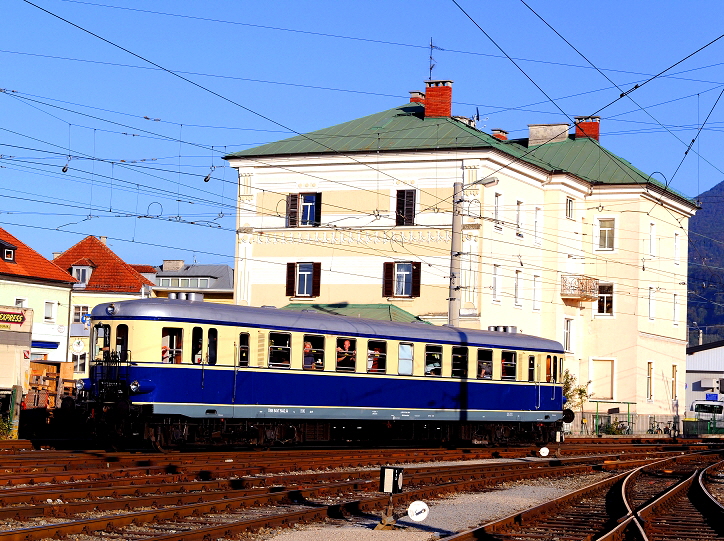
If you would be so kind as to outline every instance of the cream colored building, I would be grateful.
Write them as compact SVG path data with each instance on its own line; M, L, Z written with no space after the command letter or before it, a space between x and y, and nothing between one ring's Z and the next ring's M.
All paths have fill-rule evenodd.
M638 431L647 429L650 416L663 421L683 412L686 336L687 222L697 207L690 201L672 192L599 144L599 117L577 118L575 134L569 134L569 124L530 125L528 139L507 140L506 132L482 133L467 120L450 115L452 82L430 80L425 94L414 92L409 104L325 129L226 156L239 173L235 289L237 304L282 306L291 303L391 303L437 325L448 322L453 182L464 182L461 264L461 327L483 328L495 327L559 340L566 348L565 367L590 389L591 401L584 410L601 412L624 420L627 408L634 413Z

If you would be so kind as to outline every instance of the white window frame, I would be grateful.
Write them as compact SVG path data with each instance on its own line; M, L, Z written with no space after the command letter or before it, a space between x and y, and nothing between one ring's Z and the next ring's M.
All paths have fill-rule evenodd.
M674 234L674 264L679 266L680 262L680 235L677 231Z
M594 251L603 251L610 252L616 250L617 242L617 237L616 233L617 229L617 222L616 218L602 216L595 219ZM610 242L611 246L601 247L601 230L602 232L601 223L603 221L613 221L613 227L610 229L613 233L613 240ZM605 231L609 231L607 227Z
M541 207L536 207L534 211L534 244L539 245L541 244L541 229L542 231L541 224Z
M15 250L7 248L5 248L4 251L4 257L3 255L4 260L10 262L14 262L15 260Z
M563 335L563 344L565 352L573 352L573 318L564 318Z
M533 311L541 311L541 298L540 289L541 279L540 275L534 275L533 278L532 292L533 306Z
M677 390L678 382L678 364L672 364L671 379L671 400L678 400L678 394Z
M73 323L83 323L82 320L83 315L86 315L90 313L90 309L88 305L73 305ZM76 322L75 318L76 308L80 309L78 310L80 314L80 320Z
M55 323L57 315L57 301L47 301L47 299L44 303L44 320L43 318L44 323L48 323L51 324ZM47 315L50 310L50 316Z
M672 322L674 326L678 326L679 324L679 303L678 299L679 295L678 293L674 293L673 296L673 313L672 317L673 321Z
M648 319L653 322L656 318L656 291L653 286L649 286L648 291Z
M74 373L85 373L88 368L88 352L82 352L80 353L72 353L73 369ZM82 362L83 368L79 370L79 365L82 357Z
M295 297L311 297L313 292L313 286L314 264L309 262L304 263L297 263L295 267L296 274L295 281ZM307 266L309 267L309 272L306 271ZM303 272L302 266L306 266Z
M573 207L573 202L574 202L573 198L569 197L566 198L565 209L565 213L567 219L573 220L574 218Z
M522 272L519 270L515 270L514 294L514 303L516 307L522 307L521 296L521 288L522 282L521 284Z
M653 361L648 361L646 366L647 370L646 375L646 397L647 401L654 401L654 365Z
M651 257L656 257L657 253L656 252L656 224L652 222L649 225L649 241L648 252Z
M600 292L600 286L611 286L612 290L610 295L611 297L611 302L612 310L610 314L606 312L598 312L598 299L596 302L596 310L594 313L594 317L606 318L610 318L614 316L615 312L615 296L616 292L614 283L608 282L599 282L599 293L598 295L599 299L602 295Z
M500 264L493 264L492 279L492 298L493 302L500 303L501 301L500 296L501 288Z
M518 200L516 203L516 236L523 237L523 202Z
M393 288L394 297L412 297L413 277L413 266L412 262L396 262L394 268L394 290Z
M502 234L501 206L502 194L497 191L494 195L494 211L493 215L494 225L494 230Z

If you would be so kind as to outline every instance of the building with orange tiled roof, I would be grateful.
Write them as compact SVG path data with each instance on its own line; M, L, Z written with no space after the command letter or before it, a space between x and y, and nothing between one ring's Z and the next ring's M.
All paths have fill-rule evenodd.
M73 362L75 378L84 377L88 372L88 362L91 356L89 340L90 328L88 315L94 306L98 304L150 296L153 283L131 265L127 264L107 246L105 237L88 236L62 253L56 254L53 261L57 266L71 274L78 281L73 285L70 331L71 344L68 353L68 359Z
M0 305L16 308L11 310L3 309L5 315L0 323L0 345L16 344L28 321L32 321L30 341L17 355L0 354L0 393L5 393L14 385L22 385L24 397L32 388L44 391L33 395L42 398L41 403L28 405L52 406L63 389L62 379L72 378L72 367L67 363L68 331L71 315L69 308L71 303L72 287L76 280L68 273L0 227ZM8 349L1 349L7 353Z

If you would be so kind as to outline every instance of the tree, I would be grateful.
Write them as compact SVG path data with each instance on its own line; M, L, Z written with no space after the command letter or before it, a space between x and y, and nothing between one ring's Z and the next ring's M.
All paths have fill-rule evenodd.
M584 385L577 385L577 378L566 369L562 374L563 394L567 400L567 404L570 409L579 408L582 414L583 412L583 407L589 396L588 388L591 382L590 380Z

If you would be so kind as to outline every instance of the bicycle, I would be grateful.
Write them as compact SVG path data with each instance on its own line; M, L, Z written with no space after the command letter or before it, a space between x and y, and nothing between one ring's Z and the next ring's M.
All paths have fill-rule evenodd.
M662 423L659 421L652 421L650 425L650 427L647 431L647 434L662 434L663 432L662 428L659 425Z

